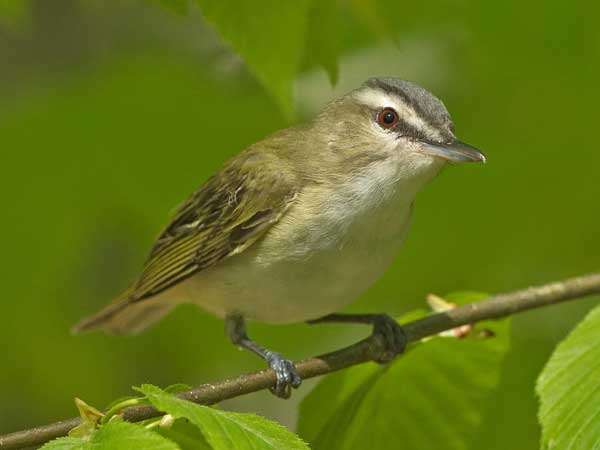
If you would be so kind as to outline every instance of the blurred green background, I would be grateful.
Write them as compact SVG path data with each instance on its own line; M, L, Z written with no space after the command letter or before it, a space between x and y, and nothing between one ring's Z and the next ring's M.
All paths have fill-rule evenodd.
M263 136L290 123L280 107L204 19L196 5L183 15L152 1L0 0L0 138L2 259L0 313L0 434L74 415L74 395L100 408L142 382L165 385L177 382L196 384L263 367L256 357L235 349L225 339L220 321L191 306L181 308L148 332L136 337L70 336L69 327L82 316L97 310L130 282L172 209L232 155ZM324 70L314 65L309 44L295 88L298 119L311 116L327 100L354 87L370 76L394 76L417 81L442 98L453 116L459 137L487 151L488 165L450 167L418 197L412 229L402 253L383 279L349 309L353 311L401 313L423 305L425 294L469 289L495 293L597 270L600 264L600 148L598 144L600 43L595 2L531 1L484 2L449 0L418 5L409 2L355 0L342 3L337 40L340 60L339 83L332 89ZM516 316L512 329L512 350L505 362L498 394L490 400L481 436L487 448L536 448L539 440L533 382L554 346L598 298ZM250 326L253 338L294 358L302 358L349 343L369 332L362 327ZM225 403L224 407L258 412L294 427L296 402L309 390L310 382L288 403L263 392Z

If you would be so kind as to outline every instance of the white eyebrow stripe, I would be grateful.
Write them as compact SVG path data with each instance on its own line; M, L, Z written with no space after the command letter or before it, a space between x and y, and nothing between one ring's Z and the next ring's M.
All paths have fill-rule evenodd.
M441 133L436 129L422 119L412 107L408 105L398 97L375 89L361 90L356 92L355 97L361 103L374 109L379 109L387 107L391 107L395 109L402 118L410 125L423 132L427 135L442 139Z

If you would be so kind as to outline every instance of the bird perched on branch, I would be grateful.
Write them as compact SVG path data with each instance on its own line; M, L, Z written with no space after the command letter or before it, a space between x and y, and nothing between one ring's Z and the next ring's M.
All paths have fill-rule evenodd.
M405 339L401 326L385 314L346 315L335 313L355 299L378 279L390 264L400 248L408 227L416 193L449 162L485 162L484 155L478 150L456 139L452 121L442 102L426 90L410 82L392 78L372 78L355 90L328 104L318 116L308 123L281 130L254 144L230 160L180 206L173 219L156 241L139 277L124 294L97 314L83 320L74 327L75 332L98 328L118 334L139 332L166 314L179 303L191 302L224 319L227 333L234 344L250 350L264 359L277 374L277 384L272 390L278 396L287 397L301 382L292 362L252 341L246 333L246 319L270 323L315 322L355 322L372 324L374 333L382 334L387 343L386 361L405 348Z

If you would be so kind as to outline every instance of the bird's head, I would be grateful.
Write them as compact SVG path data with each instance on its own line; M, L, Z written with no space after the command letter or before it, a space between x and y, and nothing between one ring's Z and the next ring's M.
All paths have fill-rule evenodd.
M446 107L437 97L414 83L394 78L371 78L357 89L330 103L316 119L314 123L318 131L327 146L349 165L363 167L375 161L384 160L394 161L397 167L418 171L427 170L437 170L447 162L485 162L485 157L482 152L458 140L455 135L454 126Z

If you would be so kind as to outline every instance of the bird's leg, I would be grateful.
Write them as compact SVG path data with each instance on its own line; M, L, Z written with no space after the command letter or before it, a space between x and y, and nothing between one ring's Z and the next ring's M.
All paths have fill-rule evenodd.
M272 393L281 398L289 398L291 395L291 387L296 388L300 386L302 380L297 373L293 362L282 357L279 353L268 350L250 339L247 335L244 318L239 315L233 314L226 316L225 322L226 332L232 343L246 349L251 351L264 359L275 372L277 377L277 382L275 387L270 388Z
M392 360L396 355L401 353L405 350L407 343L406 335L402 326L387 314L331 314L320 318L308 321L309 324L333 322L342 323L356 323L369 324L373 326L373 334L381 335L385 340L387 348L378 362L386 363Z

